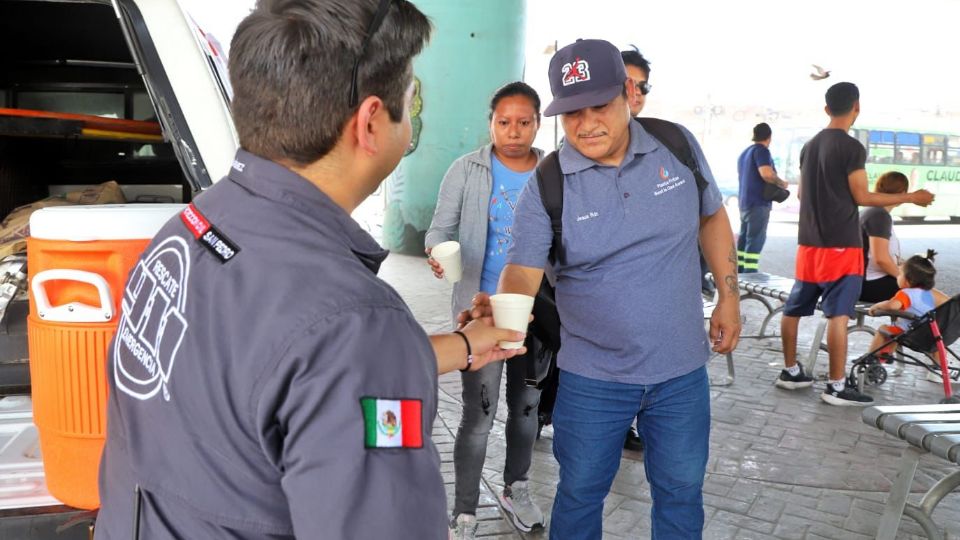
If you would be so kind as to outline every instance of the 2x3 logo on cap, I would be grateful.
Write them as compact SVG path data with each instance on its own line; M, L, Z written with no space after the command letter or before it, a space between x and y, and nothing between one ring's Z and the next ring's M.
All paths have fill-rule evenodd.
M562 66L562 82L563 86L569 86L581 82L589 81L590 77L589 62L578 57L572 62L568 62Z

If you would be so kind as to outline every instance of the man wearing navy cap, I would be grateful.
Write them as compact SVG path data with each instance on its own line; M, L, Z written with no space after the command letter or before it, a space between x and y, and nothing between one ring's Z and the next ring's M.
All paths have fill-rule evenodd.
M687 130L682 129L707 184L701 200L694 174L637 122L632 121L628 105L637 89L628 79L618 49L604 40L580 40L556 52L548 68L553 100L545 110L547 116L560 115L567 143L558 153L563 176L562 255L553 266L557 275L556 298L562 324L562 345L558 360L561 376L554 416L554 453L560 465L560 479L550 522L551 538L600 539L604 501L618 468L624 433L635 418L645 444L645 471L652 490L652 538L699 538L703 527L702 486L708 452L710 419L709 390L705 366L711 352L730 352L737 343L740 327L735 248L731 229L719 192L699 145ZM535 180L530 181L518 199L513 243L498 291L536 294L554 235ZM703 327L699 272L698 241L720 286L719 302L711 320L709 338Z

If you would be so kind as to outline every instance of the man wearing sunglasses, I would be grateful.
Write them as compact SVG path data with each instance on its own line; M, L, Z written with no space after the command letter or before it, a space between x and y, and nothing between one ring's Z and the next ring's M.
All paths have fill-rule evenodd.
M471 370L515 354L494 348L496 340L516 341L524 334L494 329L488 320L472 320L457 333L427 337L397 293L375 275L387 254L349 215L397 165L411 138L412 61L429 37L430 23L410 2L402 0L262 0L238 28L232 42L229 68L234 97L231 107L240 145L231 171L160 230L128 285L120 328L135 327L112 345L108 363L109 423L99 485L102 506L96 526L96 539L309 539L447 538L446 499L437 450L430 437L437 408L437 372ZM173 349L138 347L142 335L180 336ZM155 279L156 268L168 269L163 280ZM163 365L162 378L147 376Z
M636 46L631 46L630 50L621 51L621 56L624 63L627 75L636 89L635 93L629 102L630 114L634 117L638 116L644 107L646 98L653 86L649 83L650 71L650 63L640 52Z

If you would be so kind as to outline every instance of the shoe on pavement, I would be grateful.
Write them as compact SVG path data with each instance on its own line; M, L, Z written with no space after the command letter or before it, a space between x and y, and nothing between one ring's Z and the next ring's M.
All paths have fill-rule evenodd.
M516 527L523 532L528 532L536 528L544 526L544 516L541 510L531 499L527 481L517 481L505 487L499 499L505 510L509 512Z
M643 441L640 437L635 427L631 426L626 435L624 445L624 449L639 452L644 449Z
M782 388L790 390L812 387L814 381L812 377L806 374L801 363L797 361L800 371L797 375L791 375L787 369L782 369L778 378L775 383L776 386Z
M450 522L449 537L450 540L475 540L478 526L476 517L473 515L462 513Z
M850 385L846 385L843 390L839 391L835 390L832 384L828 382L826 390L821 395L821 399L828 404L839 406L868 406L873 404L873 398L860 392L854 387Z

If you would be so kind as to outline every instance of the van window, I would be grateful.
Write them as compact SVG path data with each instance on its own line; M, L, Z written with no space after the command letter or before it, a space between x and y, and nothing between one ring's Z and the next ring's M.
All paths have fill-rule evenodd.
M123 93L76 92L54 91L20 91L15 93L15 103L18 108L92 115L114 118L124 118L125 99Z

